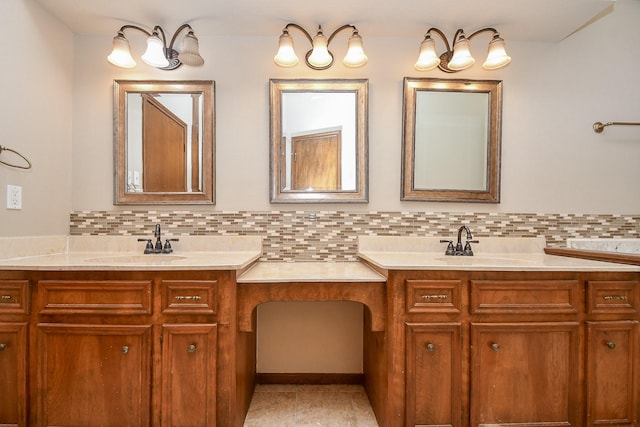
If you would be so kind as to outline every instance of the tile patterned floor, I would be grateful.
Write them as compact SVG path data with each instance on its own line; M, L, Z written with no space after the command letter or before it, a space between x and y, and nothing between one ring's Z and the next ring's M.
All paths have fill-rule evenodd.
M359 385L257 385L250 406L245 422L243 427L378 427L373 411L363 387Z

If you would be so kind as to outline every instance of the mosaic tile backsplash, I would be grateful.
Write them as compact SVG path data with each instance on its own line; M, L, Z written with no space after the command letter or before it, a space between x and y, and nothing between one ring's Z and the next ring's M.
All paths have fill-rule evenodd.
M492 213L409 212L277 211L193 212L187 211L73 211L70 216L70 235L117 235L152 236L155 223L162 224L165 235L258 235L263 237L263 261L356 261L357 239L358 235L405 236L428 236L453 239L459 226L465 224L469 226L475 238L508 236L513 237L526 237L545 236L548 246L563 247L567 238L640 238L640 215Z

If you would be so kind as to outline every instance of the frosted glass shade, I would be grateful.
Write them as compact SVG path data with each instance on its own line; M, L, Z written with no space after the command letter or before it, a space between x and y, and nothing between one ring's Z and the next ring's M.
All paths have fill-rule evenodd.
M126 68L132 68L136 66L136 63L131 54L130 50L130 46L128 41L122 33L118 33L118 35L113 38L113 47L112 51L107 58L110 63L119 67Z
M475 59L471 56L470 50L469 41L462 35L454 45L453 56L447 65L448 68L456 71L463 70L470 67L475 63Z
M277 53L274 58L274 62L278 65L282 67L291 67L296 65L300 61L295 53L293 45L293 39L285 29L279 38L279 48Z
M160 68L169 67L169 62L165 55L165 49L164 44L155 31L147 40L147 48L145 52L142 56L142 60L149 65Z
M330 66L333 60L332 56L328 50L328 43L327 39L324 35L320 29L313 39L312 46L313 44L313 49L311 53L307 59L308 63L314 67L319 69L326 68Z
M368 58L364 52L362 38L355 30L348 40L348 49L346 54L343 60L345 66L354 68L364 66L368 62Z
M199 53L199 43L197 38L191 30L183 39L183 44L182 51L179 55L178 59L184 64L190 66L201 66L204 64L204 60Z
M493 38L489 44L487 58L483 64L483 68L491 70L500 68L505 66L510 63L511 59L507 54L505 48L505 43L503 39L497 34Z
M420 45L419 57L414 67L419 71L426 71L431 70L435 68L439 65L441 61L435 50L435 42L427 33L427 35Z

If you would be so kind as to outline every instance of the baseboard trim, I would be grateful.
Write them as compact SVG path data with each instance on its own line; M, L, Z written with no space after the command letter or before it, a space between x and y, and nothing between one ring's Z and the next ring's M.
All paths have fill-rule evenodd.
M333 384L364 384L364 374L327 373L256 373L256 384L318 384L322 385Z

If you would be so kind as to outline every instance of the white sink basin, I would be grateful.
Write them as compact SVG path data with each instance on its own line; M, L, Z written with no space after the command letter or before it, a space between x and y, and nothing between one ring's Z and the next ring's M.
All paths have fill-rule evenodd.
M444 256L442 257L435 258L436 261L452 265L470 265L468 266L476 265L480 266L503 265L529 265L533 264L533 261L519 258L512 257L490 256Z
M147 255L119 255L89 258L84 261L88 263L105 264L165 264L184 259L187 257L168 254L149 254Z

